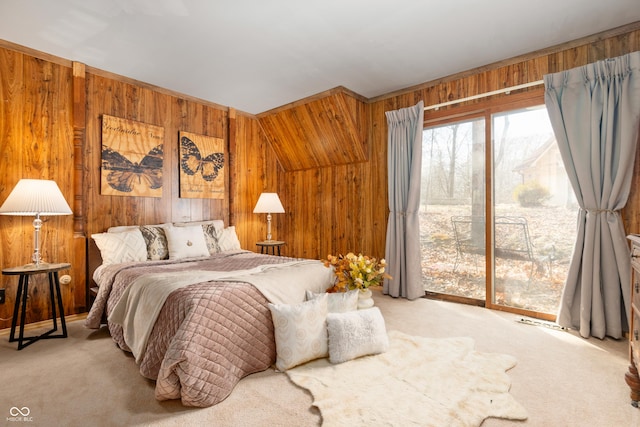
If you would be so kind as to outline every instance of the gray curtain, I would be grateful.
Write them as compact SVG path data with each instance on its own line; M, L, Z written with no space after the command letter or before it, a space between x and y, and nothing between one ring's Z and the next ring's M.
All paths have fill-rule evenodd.
M578 330L582 337L608 337L620 338L627 329L630 310L630 256L620 213L627 201L630 190L640 123L640 51L617 58L606 60L570 70L544 76L546 90L545 101L564 164L580 207L577 225L577 238L561 300L557 320L560 325Z
M414 299L424 295L421 274L421 265L419 212L423 120L424 110L423 103L421 100L416 106L393 111L386 112L388 127L388 176L389 216L387 229L385 257L388 265L387 271L394 279L385 280L383 284L383 293L396 297Z

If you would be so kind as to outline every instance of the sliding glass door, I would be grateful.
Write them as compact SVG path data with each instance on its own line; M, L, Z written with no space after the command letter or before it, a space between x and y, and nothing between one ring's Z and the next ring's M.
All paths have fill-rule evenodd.
M486 279L485 264L485 122L482 117L424 129L423 135L423 160L420 207L423 277L426 291L484 300Z
M471 301L520 312L531 312L548 318L555 315L575 238L575 223L577 207L544 106L535 105L530 107L499 111L483 111L465 119L451 120L425 128L423 134L423 157L421 205L420 209L423 279L427 294Z

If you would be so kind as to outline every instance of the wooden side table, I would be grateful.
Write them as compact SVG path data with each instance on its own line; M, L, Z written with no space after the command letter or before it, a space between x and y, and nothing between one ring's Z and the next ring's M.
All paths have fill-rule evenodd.
M36 341L40 339L61 338L67 338L67 330L64 315L64 311L58 275L58 271L68 269L72 266L68 263L43 263L38 265L30 264L24 266L8 268L2 270L2 275L19 275L19 283L15 302L9 341L10 342L18 341L18 350L20 350ZM25 337L24 333L25 319L29 277L37 274L47 274L48 276L53 325L52 329L38 336ZM57 323L56 298L62 331L61 334L53 335L58 329ZM17 319L20 308L20 327L18 339L15 338L15 331L17 324Z
M266 240L255 243L260 248L260 254L269 254L270 251L272 255L276 255L276 249L278 257L282 254L280 248L286 243L283 241L270 240Z

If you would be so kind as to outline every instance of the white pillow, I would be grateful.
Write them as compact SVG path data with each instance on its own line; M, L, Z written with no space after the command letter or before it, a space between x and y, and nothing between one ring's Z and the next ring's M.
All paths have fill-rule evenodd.
M218 240L218 245L221 252L229 251L234 250L240 250L241 246L237 234L235 230L235 226L229 226L222 231L219 235Z
M326 323L327 309L327 299L326 295L312 300L293 305L285 304L275 304L269 303L274 326L277 357L276 362L276 368L281 372L306 362L328 356L328 347Z
M169 255L169 259L174 260L197 257L206 257L210 255L208 250L202 228L199 224L194 226L176 227L166 228L165 233L167 240Z
M329 355L329 362L334 363L341 363L362 356L376 354L387 351L389 344L388 336L386 332L384 319L380 311L376 306L368 309L342 313L328 313L327 318L327 324Z
M324 294L328 296L328 313L338 313L357 310L359 289L355 289L346 292L324 293ZM306 290L306 300L311 300L315 298L320 297L323 293L315 293L309 290Z
M103 264L114 264L126 262L147 261L147 249L145 241L139 228L131 229L133 230L114 233L100 233L91 235L101 253Z

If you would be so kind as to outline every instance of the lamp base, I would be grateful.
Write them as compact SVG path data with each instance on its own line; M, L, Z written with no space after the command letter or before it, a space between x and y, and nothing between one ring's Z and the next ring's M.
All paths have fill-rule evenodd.
M270 213L268 213L267 216L267 236L266 241L268 242L272 240L271 227L271 220L272 218Z
M33 264L37 266L43 263L39 248L40 246L39 236L43 221L40 218L40 214L36 214L36 216L33 222L34 232L34 251L32 256L32 260Z

